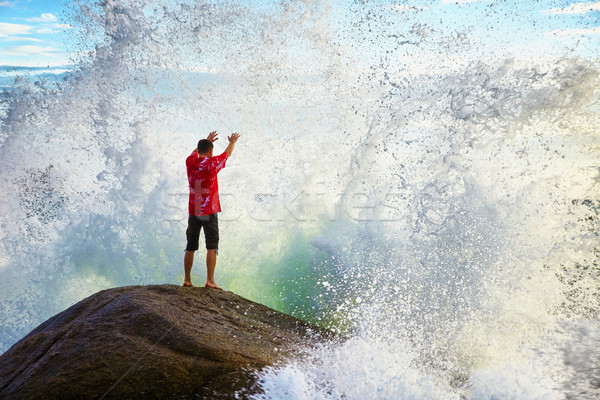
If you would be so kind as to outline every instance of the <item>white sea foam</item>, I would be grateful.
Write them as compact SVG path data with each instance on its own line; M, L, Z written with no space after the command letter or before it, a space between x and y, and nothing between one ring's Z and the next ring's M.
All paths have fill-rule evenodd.
M367 398L388 399L471 399L475 400L494 399L562 399L563 395L555 383L546 375L542 365L531 365L531 361L514 362L506 365L498 364L488 369L472 369L470 378L459 387L452 387L437 374L425 374L417 365L416 354L412 354L410 344L379 339L354 338L341 345L323 348L302 363L295 362L279 367L270 367L261 372L259 381L262 392L252 397L256 399L363 399Z

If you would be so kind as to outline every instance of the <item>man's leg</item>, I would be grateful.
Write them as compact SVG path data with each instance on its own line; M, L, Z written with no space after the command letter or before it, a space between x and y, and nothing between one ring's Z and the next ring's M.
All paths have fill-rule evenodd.
M214 281L214 273L216 265L217 253L216 249L208 249L206 258L207 272L207 280L205 286L208 287L217 289L222 290Z
M210 288L221 289L214 281L214 274L217 256L219 239L218 218L217 214L215 213L208 216L208 221L204 225L207 253L206 259L207 271L207 280L205 286Z
M193 265L194 255L195 251L187 251L186 249L184 257L184 269L185 275L184 282L183 286L192 286L191 277L191 270Z
M185 272L184 282L183 286L188 287L193 286L191 280L191 270L193 265L194 257L194 253L198 248L199 236L201 227L201 223L199 222L197 217L190 215L188 219L188 227L186 231L187 245L185 250L184 261L184 274Z

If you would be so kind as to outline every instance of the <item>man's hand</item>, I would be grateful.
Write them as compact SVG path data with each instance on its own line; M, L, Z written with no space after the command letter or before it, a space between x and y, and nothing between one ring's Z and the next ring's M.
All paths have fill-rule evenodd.
M212 142L216 142L214 141L218 140L218 133L215 131L211 131L213 132L210 132L207 138L207 140L211 141Z
M228 137L229 143L225 151L230 157L236 142L240 136L238 133L232 133L231 136Z

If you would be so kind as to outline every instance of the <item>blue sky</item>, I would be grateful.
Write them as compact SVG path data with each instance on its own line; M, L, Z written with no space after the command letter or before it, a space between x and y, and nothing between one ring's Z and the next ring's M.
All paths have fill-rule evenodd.
M0 65L29 66L56 66L69 64L69 56L66 51L64 31L71 28L64 21L64 14L68 0L0 0Z
M408 18L413 13L417 19L449 31L456 29L465 29L476 39L492 44L505 45L515 51L561 52L570 49L582 55L597 58L600 54L600 1L522 0L507 1L495 0L433 0L429 1L379 1L367 2L373 5L389 8L391 18L398 14ZM70 59L66 42L71 27L65 21L65 13L70 0L0 0L0 65L50 67L68 65ZM343 9L345 2L340 0L337 4Z

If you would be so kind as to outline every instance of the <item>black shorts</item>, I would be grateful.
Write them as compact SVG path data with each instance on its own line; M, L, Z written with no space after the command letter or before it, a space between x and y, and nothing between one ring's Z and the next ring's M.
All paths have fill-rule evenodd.
M205 242L207 250L218 249L219 235L217 212L212 214L203 216L197 216L189 215L188 222L188 227L186 231L187 241L186 251L196 251L199 247L199 236L201 228L204 228Z

